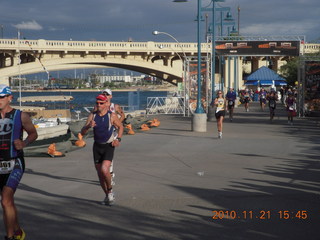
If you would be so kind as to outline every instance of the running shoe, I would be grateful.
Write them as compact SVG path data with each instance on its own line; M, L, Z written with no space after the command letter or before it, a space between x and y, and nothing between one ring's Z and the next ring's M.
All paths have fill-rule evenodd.
M219 132L218 134L218 138L221 139L222 139L222 132Z
M108 205L110 205L110 206L114 204L115 199L114 194L113 192L109 192L107 197L108 199Z
M107 195L101 203L103 205L108 205L109 204Z
M15 231L14 235L14 239L20 240L24 240L26 235L23 229L21 227L19 230Z
M108 194L101 203L103 205L108 205L110 206L114 204L115 199L114 194L113 192L109 192Z

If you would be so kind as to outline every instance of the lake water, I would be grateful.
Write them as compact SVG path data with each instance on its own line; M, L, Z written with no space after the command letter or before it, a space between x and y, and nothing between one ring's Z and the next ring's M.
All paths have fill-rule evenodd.
M72 92L74 91L66 92L68 91L62 92L45 91L41 92L21 92L22 97L33 96L51 96L66 95L71 96L75 99L66 105L72 109L70 110L78 110L83 111L83 107L90 107L94 106L95 102L95 98L100 92L86 91L81 91ZM147 97L163 97L167 96L168 92L166 91L139 91L139 95L140 105L139 109L145 109L147 105ZM119 92L113 91L113 97L112 102L119 104L125 108L129 105L129 97L130 91ZM46 104L37 102L33 103L23 103L23 105L44 106L48 108L52 108L54 104L50 103ZM14 96L13 105L20 105L17 101L19 97L19 93L14 91L13 96ZM56 103L54 108L65 108L66 104L62 103L58 104ZM133 92L130 93L133 94Z

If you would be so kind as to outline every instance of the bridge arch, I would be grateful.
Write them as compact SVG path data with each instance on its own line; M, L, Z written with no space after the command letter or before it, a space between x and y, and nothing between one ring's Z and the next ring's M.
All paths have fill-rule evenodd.
M176 84L182 80L182 60L177 54L182 55L180 47L172 43L161 44L153 42L143 42L139 43L131 42L102 42L80 41L63 41L31 40L30 41L13 39L0 41L0 82L7 83L9 78L18 74L25 75L46 71L53 71L84 68L98 68L113 67L126 69L143 73L157 77L173 84ZM197 51L189 43L191 51L187 54L194 55ZM19 67L19 56L20 54L21 63Z
M20 75L24 75L46 71L53 71L83 68L98 68L113 67L126 69L151 75L162 79L171 83L176 84L182 80L183 68L182 60L184 56L191 57L196 57L198 48L197 43L183 43L145 42L108 42L86 41L61 41L38 39L40 40L0 39L0 83L8 84L9 77ZM243 65L241 58L248 56L244 62L252 61L252 66L259 66L261 60L266 54L256 55L243 55L239 54L227 55L222 54L223 59L228 59L222 72L229 76L229 82L238 81L239 84L243 83L242 76ZM320 44L307 44L300 42L300 54L319 51ZM248 40L242 39L228 40L226 44L232 45L235 48L243 47L243 41L251 41L248 37ZM211 56L211 43L201 43L202 56ZM287 54L276 54L274 62L288 59ZM235 60L230 60L232 56L239 60L238 67L230 67L230 63ZM237 69L238 74L232 74L233 69ZM217 63L216 61L215 71L217 76ZM236 51L233 49L227 49L227 51ZM19 67L19 55L21 60L21 63ZM262 42L268 41L264 37ZM224 76L225 84L227 78ZM277 40L272 39L272 43Z

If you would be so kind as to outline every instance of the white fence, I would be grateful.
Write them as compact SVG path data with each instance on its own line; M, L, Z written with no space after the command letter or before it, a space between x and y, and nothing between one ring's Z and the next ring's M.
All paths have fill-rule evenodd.
M148 115L163 114L183 114L185 117L185 108L186 110L184 98L180 97L148 97L147 100L147 105L146 112Z

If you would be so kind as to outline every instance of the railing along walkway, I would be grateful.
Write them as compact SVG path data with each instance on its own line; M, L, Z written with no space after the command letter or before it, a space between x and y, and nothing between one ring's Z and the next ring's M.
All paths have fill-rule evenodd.
M185 103L184 98L180 97L148 97L147 100L147 105L146 112L148 115L163 114L185 114Z

